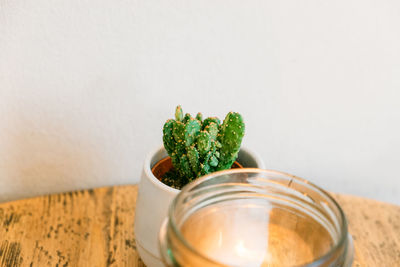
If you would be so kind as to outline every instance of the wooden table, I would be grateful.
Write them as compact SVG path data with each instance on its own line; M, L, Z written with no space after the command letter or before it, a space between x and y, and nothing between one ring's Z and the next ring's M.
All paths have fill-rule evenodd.
M134 222L137 187L132 185L111 187L65 193L22 200L0 204L0 266L97 266L144 266L137 255L133 226ZM352 196L334 195L348 216L350 231L353 236L356 250L354 266L370 266L389 267L400 266L400 207L372 200Z

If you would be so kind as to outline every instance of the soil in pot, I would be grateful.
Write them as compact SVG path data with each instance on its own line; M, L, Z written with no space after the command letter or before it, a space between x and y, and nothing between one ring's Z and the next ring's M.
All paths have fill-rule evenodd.
M182 185L176 183L176 180L170 178L176 171L173 167L171 158L170 157L166 157L155 164L152 168L152 172L156 178L165 184L172 187L180 190L182 187ZM241 164L236 161L232 165L231 169L238 168L244 168Z

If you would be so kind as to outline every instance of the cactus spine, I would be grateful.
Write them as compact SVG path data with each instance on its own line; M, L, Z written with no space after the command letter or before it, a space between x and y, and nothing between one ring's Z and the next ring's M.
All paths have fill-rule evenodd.
M181 107L177 106L175 114L175 119L170 119L164 124L163 131L163 140L164 146L172 161L175 170L167 173L163 182L176 188L180 188L194 179L203 175L219 170L229 169L236 159L244 135L245 127L242 117L239 113L229 112L221 125L219 118L211 117L202 120L202 113L198 113L194 119L188 112L184 115Z

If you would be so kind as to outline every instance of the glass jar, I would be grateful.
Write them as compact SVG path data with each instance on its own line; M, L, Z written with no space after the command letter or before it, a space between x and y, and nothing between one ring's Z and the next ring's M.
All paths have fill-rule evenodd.
M353 259L353 246L351 237L348 232L347 222L344 213L337 203L328 193L306 180L281 172L257 169L236 169L217 172L196 180L183 188L171 204L168 216L160 231L160 250L166 266L272 266L351 266Z

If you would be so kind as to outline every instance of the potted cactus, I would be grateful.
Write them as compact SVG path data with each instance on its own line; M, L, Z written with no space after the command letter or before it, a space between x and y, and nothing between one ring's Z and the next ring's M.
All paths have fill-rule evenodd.
M245 130L245 125L242 117L239 113L229 112L222 123L215 117L210 117L203 120L200 112L194 119L188 112L183 116L182 108L178 106L175 113L175 119L170 119L164 124L163 131L163 141L164 147L170 157L165 159L154 166L152 171L160 181L167 185L180 190L186 184L199 177L216 171L230 169L235 162L235 167L242 167L239 163L235 161L237 157Z
M200 112L194 117L188 114L183 115L182 107L178 106L175 112L175 118L167 120L163 128L163 142L164 146L149 154L145 160L141 179L139 185L135 216L135 233L138 252L147 266L163 266L158 248L158 233L162 223L167 214L169 205L173 199L179 192L182 187L196 178L210 173L235 167L254 168L265 168L262 160L253 152L240 146L244 135L245 127L242 116L238 113L229 112L222 123L218 118L214 117L203 119Z

